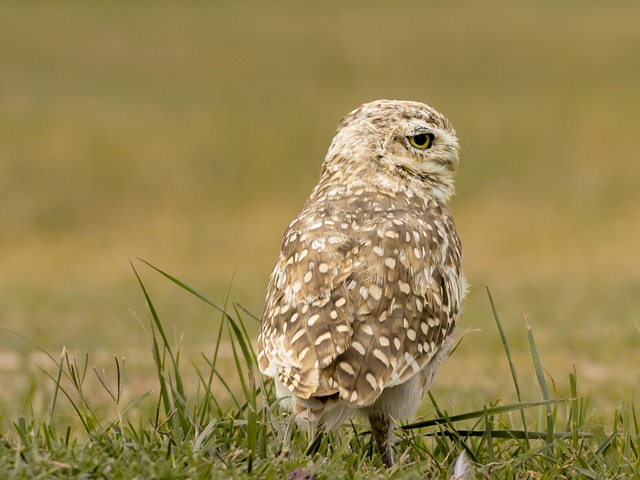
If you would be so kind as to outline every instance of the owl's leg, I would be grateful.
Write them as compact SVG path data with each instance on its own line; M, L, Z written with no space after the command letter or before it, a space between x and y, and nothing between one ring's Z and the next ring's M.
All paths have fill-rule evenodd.
M372 433L380 452L382 462L387 467L392 467L394 463L392 452L393 438L393 424L388 415L386 415L371 413L369 416L369 421Z

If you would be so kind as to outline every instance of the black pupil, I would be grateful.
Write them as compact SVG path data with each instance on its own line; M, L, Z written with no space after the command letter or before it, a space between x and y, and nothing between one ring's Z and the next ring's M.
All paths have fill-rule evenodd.
M419 135L415 135L414 137L414 141L416 145L421 146L425 145L427 143L428 139L427 135L425 134L421 134Z

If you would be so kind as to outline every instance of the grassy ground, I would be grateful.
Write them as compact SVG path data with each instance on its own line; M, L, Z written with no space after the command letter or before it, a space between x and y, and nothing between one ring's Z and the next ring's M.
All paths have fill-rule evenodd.
M558 396L570 396L568 373L576 365L582 393L594 394L592 423L605 423L611 434L615 411L637 388L640 291L637 208L640 203L640 148L635 140L640 102L640 33L636 25L640 7L631 2L466 2L448 3L324 2L315 6L290 2L58 2L54 4L8 0L0 17L0 224L0 325L20 332L48 352L89 352L92 364L109 369L114 355L127 358L127 401L158 385L149 353L151 333L145 304L127 260L140 256L185 279L222 304L228 295L259 316L265 287L283 229L299 209L317 177L321 161L340 116L362 102L381 97L423 100L448 114L462 139L463 164L453 208L465 248L465 267L472 286L461 328L475 328L440 372L433 393L447 411L469 412L499 400L513 402L513 384L483 287L492 287L527 399L540 397L523 319L527 314ZM37 367L50 367L50 360L30 343L7 331L0 333L0 416L8 431L19 414L39 419L50 402L51 385ZM220 318L165 282L151 277L148 285L173 345L180 343L183 359L207 367L199 353L213 351ZM105 402L102 386L93 378L84 387L96 410ZM225 346L218 361L233 365L233 352ZM196 388L198 377L185 371L185 388ZM257 322L246 320L249 336L255 340Z
M396 466L390 469L383 468L366 425L360 425L357 420L336 432L314 436L299 429L279 407L272 380L265 383L256 372L257 360L249 333L236 305L228 307L230 313L172 275L158 271L174 284L198 298L222 318L213 351L202 357L205 365L193 363L185 369L179 346L173 346L157 309L142 279L138 279L149 308L150 345L158 388L127 399L126 360L115 357L110 369L89 368L90 358L64 351L58 359L42 350L52 368L43 370L52 388L46 413L22 415L10 423L0 443L0 466L6 478L274 478L303 479L344 478L356 479L383 478L630 478L640 472L639 434L635 408L629 401L621 404L606 424L592 412L592 398L579 394L576 371L569 373L570 396L559 398L545 371L531 326L527 324L528 351L536 381L537 394L533 400L523 400L523 388L495 304L488 293L497 329L509 368L515 401L484 404L474 411L450 411L431 394L427 413L413 423L402 426L396 433ZM94 380L111 407L97 409L86 386ZM455 470L461 456L466 457L467 464L462 476ZM222 351L226 345L231 348L231 365L224 363ZM183 374L188 370L196 375L194 381Z

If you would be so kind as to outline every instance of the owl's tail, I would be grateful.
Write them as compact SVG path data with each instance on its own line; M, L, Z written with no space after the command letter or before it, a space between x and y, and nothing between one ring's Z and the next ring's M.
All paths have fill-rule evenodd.
M328 430L332 430L338 427L344 423L354 411L354 409L340 400L337 393L331 395L306 399L295 397L292 398L292 408L296 421L302 426L310 425L315 429L319 427L323 427Z
M338 427L345 422L354 411L354 408L340 401L338 393L320 396L311 397L307 399L303 398L291 393L291 391L276 378L276 394L281 399L281 403L286 409L291 410L297 423L304 428L311 426L314 431L321 427L327 430L332 430Z

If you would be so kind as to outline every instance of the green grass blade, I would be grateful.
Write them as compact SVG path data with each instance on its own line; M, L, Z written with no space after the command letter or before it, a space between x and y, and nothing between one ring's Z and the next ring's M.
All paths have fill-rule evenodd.
M516 392L518 402L522 402L522 398L516 370L514 361L513 360L508 342L498 314L496 306L489 288L486 287L487 294L491 305L493 316L496 323L506 356L507 356L512 378ZM524 411L521 411L521 415L522 427L525 432L527 431L527 423L524 415ZM525 434L525 442L528 450L530 448L530 444Z
M226 391L230 396L231 399L238 409L242 408L241 407L240 403L233 391L224 377L215 366L211 363L209 363L210 368L212 369L213 373L218 379L224 387ZM212 393L212 397L216 398L215 397ZM216 403L217 405L217 400Z
M152 327L153 350L155 355L157 372L161 386L161 394L165 408L165 414L168 415L172 411L176 411L177 417L183 432L188 432L190 425L188 417L184 409L180 407L180 400L186 397L179 369L179 364L176 357L173 353L156 309L145 286L134 265L130 261L130 264L141 288L153 320ZM160 355L160 346L155 335L155 331L159 332L162 342L162 351L167 353L172 363L174 373L175 387L170 376L167 376L166 369ZM169 396L170 392L174 394L174 401L172 402Z
M236 322L234 318L223 309L205 296L194 289L184 282L157 267L143 259L138 259L174 283L222 313L233 329L236 334L236 338L241 342L241 347L246 358L256 359L256 356L252 349L246 347L245 337L239 332L246 331L244 325L240 326L238 324L242 322Z
M492 429L491 420L490 422L490 417L487 413L486 404L483 409L485 414L484 415L484 420L486 437L486 441L487 449L489 457L489 461L492 463L496 461L493 444Z
M569 373L569 378L571 397L571 420L572 442L572 446L575 452L579 449L578 437L578 433L580 425L579 401L577 393L577 375L574 365L573 372Z
M545 401L549 401L550 397L544 373L536 345L531 326L526 315L525 317L525 324L536 376L541 390L542 396ZM553 438L554 424L552 410L552 403L546 403L546 413L547 433L548 435L547 442L552 444Z
M552 399L548 400L528 401L492 407L486 409L477 410L461 414L451 416L446 419L442 417L412 423L404 425L400 428L407 429L430 427L443 424L450 422L454 423L456 422L475 419L483 419L485 415L498 415L510 412L541 406L547 407L551 404L565 402L565 399Z
M492 429L491 432L492 439L500 439L523 440L527 437L534 440L546 440L548 435L546 431L540 431L530 430L526 432L526 437L524 431L512 429ZM421 435L426 437L435 436L451 436L456 438L469 437L485 437L487 432L483 429L481 430L473 429L469 430L465 429L455 429L455 434L449 431L441 431L427 432ZM556 432L554 434L554 438L562 440L572 438L573 432ZM589 432L579 433L579 439L591 439L596 438L594 434Z
M64 372L63 363L63 358L65 354L64 349L61 355L60 365L59 363L58 367L58 371L57 376L54 380L54 389L49 406L49 425L53 426L54 417L60 384L63 372Z

